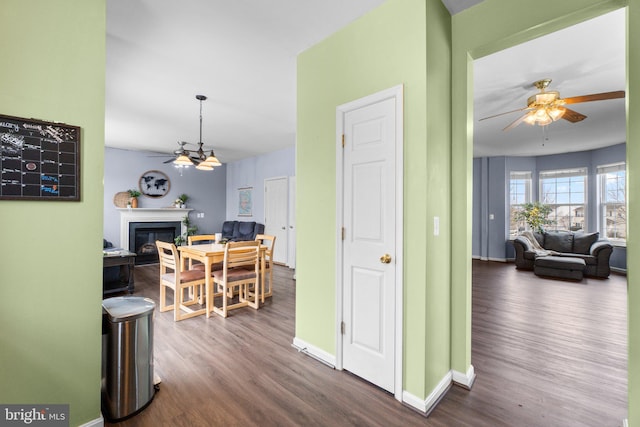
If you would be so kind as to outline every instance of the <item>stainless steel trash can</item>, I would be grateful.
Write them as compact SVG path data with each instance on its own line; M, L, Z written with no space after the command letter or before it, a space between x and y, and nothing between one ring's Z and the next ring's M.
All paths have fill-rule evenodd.
M110 298L103 300L102 355L102 401L103 415L109 420L115 421L129 417L144 409L151 401L154 395L153 336L153 315L155 307L155 302L148 298L127 296Z

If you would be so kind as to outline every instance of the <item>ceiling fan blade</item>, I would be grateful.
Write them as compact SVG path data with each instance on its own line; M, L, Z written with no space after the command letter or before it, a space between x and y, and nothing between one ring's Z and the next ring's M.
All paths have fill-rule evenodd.
M172 157L172 158L169 159L163 162L163 164L167 164L172 162L176 159Z
M587 102L603 100L625 98L625 91L614 91L612 92L608 92L588 95L565 98L564 101L565 104L571 104Z
M565 112L563 114L561 118L573 123L579 122L585 119L587 116L575 111L568 108L564 107Z
M506 127L502 130L504 131L507 131L519 125L530 113L526 113L514 121Z
M516 112L523 111L529 109L529 107L525 107L523 108L501 113L495 115L489 116L479 119L479 121L481 121L497 117L504 115L509 114Z

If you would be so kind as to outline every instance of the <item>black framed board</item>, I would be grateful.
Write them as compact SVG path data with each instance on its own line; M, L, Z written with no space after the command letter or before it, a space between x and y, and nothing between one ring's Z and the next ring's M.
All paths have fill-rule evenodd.
M0 115L0 169L1 173L0 200L47 200L80 201L80 127L58 123Z

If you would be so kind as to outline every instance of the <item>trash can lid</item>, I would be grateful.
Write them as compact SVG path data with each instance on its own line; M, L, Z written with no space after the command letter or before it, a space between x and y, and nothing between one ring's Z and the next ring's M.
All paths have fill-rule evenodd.
M107 312L111 321L120 322L120 321L131 320L151 312L155 309L155 302L149 298L128 296L129 297L116 297L105 299L102 301L103 310Z

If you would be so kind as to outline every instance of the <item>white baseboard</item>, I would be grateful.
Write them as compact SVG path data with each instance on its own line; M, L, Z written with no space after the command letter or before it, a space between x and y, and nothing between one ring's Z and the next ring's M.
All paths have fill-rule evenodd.
M427 397L423 400L406 391L403 391L402 396L403 403L404 403L423 413L427 414L431 412L450 387L452 382L452 373L449 371Z
M458 385L469 390L470 390L474 382L476 377L473 365L470 365L466 374L453 370L452 373L452 381Z
M102 416L98 418L81 425L78 427L104 427L104 419Z
M617 273L625 275L627 274L627 269L625 269L614 267L610 267L610 270Z
M623 422L623 427L629 427L628 420L629 419L624 419Z
M334 355L330 354L325 351L305 342L295 336L292 346L298 350L298 351L306 354L335 369L336 363L336 359Z

